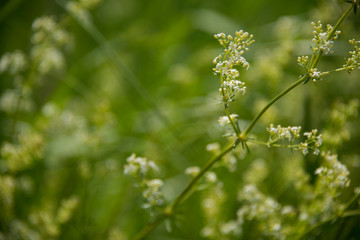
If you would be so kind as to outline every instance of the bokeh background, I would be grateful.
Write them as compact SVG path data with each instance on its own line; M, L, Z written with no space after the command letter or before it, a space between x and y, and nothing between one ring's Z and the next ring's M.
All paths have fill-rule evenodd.
M151 217L147 211L141 208L143 198L130 177L123 174L123 167L132 152L155 161L162 168L157 175L165 181L164 194L168 200L174 199L190 179L183 173L186 168L194 165L203 166L212 155L205 150L207 143L218 142L225 146L224 129L217 124L218 117L224 115L217 91L220 82L212 72L212 59L222 51L213 35L220 32L230 33L242 29L255 35L256 42L245 55L251 66L249 70L241 72L241 79L247 83L248 93L230 106L231 112L239 114L241 128L245 128L255 114L276 94L295 81L304 72L296 62L297 56L311 54L312 29L310 22L320 20L334 24L347 6L340 1L231 0L217 1L184 0L180 1L104 0L90 11L95 32L86 28L61 7L62 1L36 0L3 0L0 4L0 55L19 49L29 56L33 46L31 42L33 21L40 16L52 16L59 21L68 16L63 28L72 35L70 43L63 51L65 63L61 70L48 73L35 83L28 86L31 90L31 110L24 113L0 112L0 140L2 144L18 142L27 148L24 154L32 155L30 163L11 171L2 152L0 170L2 177L0 191L0 239L43 239L129 239L146 224ZM339 73L327 77L315 87L311 84L300 86L277 103L254 129L254 136L267 142L266 128L270 123L285 125L302 126L304 130L334 128L334 136L346 134L331 146L351 170L352 185L343 197L348 198L360 180L359 119L354 115L339 126L330 121L331 111L359 98L359 72ZM313 171L319 163L316 157L303 158L301 154L280 150L269 151L265 146L250 145L251 153L244 157L239 157L237 170L230 174L224 169L217 170L218 178L224 182L227 200L221 211L225 219L235 217L238 206L236 196L251 163L259 159L266 164L267 171L257 174L262 190L280 201L292 203L296 201L283 173L290 168L302 167L313 177ZM201 239L200 233L207 217L200 209L201 194L196 193L181 207L181 215L169 233L162 224L148 239ZM344 33L336 43L335 54L321 58L320 69L326 70L341 66L350 48L347 43L348 38L360 38L360 17L353 14L344 23L341 29ZM65 200L74 208L68 221L60 225L53 221ZM8 74L0 74L0 94L16 87L14 77ZM356 236L359 218L353 218L344 236ZM300 159L295 165L287 166L291 159ZM16 141L18 135L23 137Z

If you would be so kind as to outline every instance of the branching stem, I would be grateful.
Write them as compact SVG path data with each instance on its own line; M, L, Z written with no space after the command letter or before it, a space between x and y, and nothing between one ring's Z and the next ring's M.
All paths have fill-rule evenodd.
M194 188L194 187L204 175L210 169L225 155L233 149L234 145L232 144L225 148L222 152L210 160L200 172L192 180L168 208L165 209L163 213L159 215L155 220L147 225L134 239L137 240L143 239L145 237L159 225L168 218L174 215L178 206L180 205L191 192ZM231 120L227 105L225 105L225 111L230 121L232 126L237 134L238 140L244 143L248 135L252 130L258 121L262 116L275 102L302 83L306 83L309 77L308 74L301 76L298 80L272 99L254 118L249 125L242 134L239 134L234 124ZM354 9L354 4L341 16L327 38L328 40L332 38L339 26L343 21L350 13ZM313 54L310 63L311 68L309 69L316 67L323 52L322 50L318 51L319 52ZM335 219L335 217L333 217L311 228L297 239L300 239L305 236L316 228L322 225ZM342 217L347 217L347 212L343 212ZM350 204L345 208L346 210ZM353 216L350 213L349 216Z

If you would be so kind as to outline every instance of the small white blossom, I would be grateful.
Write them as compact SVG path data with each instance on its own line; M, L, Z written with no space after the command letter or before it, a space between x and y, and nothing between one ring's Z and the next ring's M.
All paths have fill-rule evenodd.
M309 71L309 77L313 80L311 81L315 82L319 80L321 80L321 72L316 69L318 68L314 68Z
M289 139L287 140L290 141L295 140L295 139L300 137L301 126L295 127L296 126L290 127L292 126L285 127L281 127L281 125L278 125L275 129L274 124L270 124L270 125L267 129L267 133L268 131L270 135L269 138L269 142L268 140L269 145L279 140Z
M161 187L163 186L163 181L160 179L153 179L145 182L146 187L143 193L144 198L148 201L148 204L145 204L144 207L157 206L161 206L164 202L163 195L161 191Z
M311 23L314 29L313 33L314 37L312 41L316 44L313 48L314 51L322 50L325 54L332 53L331 49L333 46L333 40L336 40L341 32L337 30L330 40L329 35L332 32L333 28L332 26L328 24L326 28L326 31L323 30L323 26L319 20L317 24L317 25L313 22Z
M214 36L224 48L224 53L216 57L212 62L216 65L213 69L215 75L220 75L221 81L221 87L219 90L221 97L224 102L233 101L235 97L238 93L245 94L246 90L245 83L239 80L240 72L234 67L237 66L243 67L247 69L249 68L249 64L243 56L244 52L248 50L248 46L249 46L255 41L251 39L254 37L248 33L241 30L241 31L235 33L235 38L230 35L226 36L223 32L215 35Z
M308 148L308 144L306 142L304 143L300 143L299 148L299 150L304 154L302 155L307 155L309 152Z
M236 221L230 221L226 223L225 223L220 226L220 232L224 235L239 235L241 231L239 225Z
M210 152L216 152L220 150L220 144L218 143L211 143L206 146L206 150Z
M205 180L209 183L213 183L217 181L217 177L215 173L211 171L207 172L206 172L205 176Z
M193 177L195 177L200 171L200 167L196 166L192 166L194 167L190 167L185 170L185 174L189 175Z
M23 71L27 68L28 64L25 54L23 54L20 50L16 50L16 51L9 53L4 54L1 58L0 61L0 73L7 71L11 74L15 75Z
M349 73L350 72L356 69L360 70L360 41L357 41L354 39L350 40L349 39L349 43L354 46L354 50L349 52L350 54L350 56L346 61L344 65L345 69L346 67Z
M152 161L150 161L146 158L140 157L136 157L135 153L134 155L133 153L131 156L127 158L127 163L124 167L124 174L129 175L131 175L135 177L138 177L139 174L143 176L145 176L149 170L158 170L158 168L154 162Z
M302 57L299 56L297 60L298 64L303 65L301 66L306 66L308 62L309 58L308 56L300 56Z
M31 55L33 59L38 60L39 60L39 69L38 69L41 74L45 74L49 72L54 70L57 71L62 69L65 65L65 59L62 53L59 49L51 47L47 48L38 47L34 47L32 50Z
M223 116L219 117L218 122L220 126L223 126L231 123L230 120L231 118L231 121L234 122L238 116L237 114L231 114L229 120L228 116Z

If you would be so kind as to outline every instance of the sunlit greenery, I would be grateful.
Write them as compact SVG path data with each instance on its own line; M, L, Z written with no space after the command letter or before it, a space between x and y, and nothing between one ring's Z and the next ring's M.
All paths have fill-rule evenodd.
M143 239L360 239L360 147L360 121L358 116L360 91L360 4L358 0L251 1L142 0L3 0L0 6L0 240L25 239L107 239L112 240ZM237 50L226 50L233 43L243 46ZM327 24L337 27L342 33L334 31ZM339 26L334 25L345 15Z

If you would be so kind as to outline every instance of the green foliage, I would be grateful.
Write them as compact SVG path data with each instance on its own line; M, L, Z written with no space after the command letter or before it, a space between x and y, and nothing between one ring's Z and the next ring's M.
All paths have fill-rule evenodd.
M18 1L0 3L0 125L0 239L220 239L360 239L359 177L360 165L358 103L360 86L359 17L355 14L359 1L261 1L204 1L56 0Z

